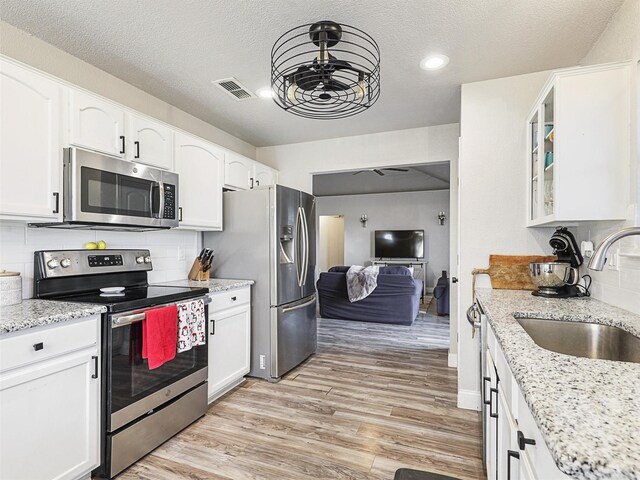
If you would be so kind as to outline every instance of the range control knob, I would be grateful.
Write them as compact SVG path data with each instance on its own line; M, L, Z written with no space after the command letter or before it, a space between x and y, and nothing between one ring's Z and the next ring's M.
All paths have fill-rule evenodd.
M144 257L144 263L151 263L151 258L149 255Z
M53 258L55 259L50 259L47 263L47 267L50 269L54 269L58 267L59 263L57 259Z
M144 262L144 257L142 256L137 256L136 259L136 263L141 264Z
M71 261L69 258L65 258L61 260L60 265L64 268L68 268L70 265L71 267Z

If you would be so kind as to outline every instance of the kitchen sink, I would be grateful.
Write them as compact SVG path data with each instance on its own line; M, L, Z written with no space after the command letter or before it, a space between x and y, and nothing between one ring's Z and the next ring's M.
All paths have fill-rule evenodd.
M593 359L601 359L628 362L640 363L640 338L618 327L592 323L563 321L534 318L517 318L518 322L538 346L554 352Z

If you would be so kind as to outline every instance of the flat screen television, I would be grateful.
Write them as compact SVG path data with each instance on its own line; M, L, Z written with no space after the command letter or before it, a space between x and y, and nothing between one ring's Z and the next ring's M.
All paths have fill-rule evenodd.
M413 258L417 259L424 258L424 230L375 230L375 258L396 258L409 259Z

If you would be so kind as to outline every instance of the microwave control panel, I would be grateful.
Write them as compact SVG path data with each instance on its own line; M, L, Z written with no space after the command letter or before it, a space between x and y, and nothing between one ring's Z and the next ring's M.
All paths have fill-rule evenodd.
M176 194L175 196L176 189L175 185L164 183L164 195L165 199L163 219L176 219Z

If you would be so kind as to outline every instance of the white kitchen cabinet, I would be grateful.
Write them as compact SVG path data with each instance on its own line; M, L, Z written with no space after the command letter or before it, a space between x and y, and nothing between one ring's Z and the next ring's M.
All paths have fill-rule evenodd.
M582 221L619 220L625 219L629 192L628 166L630 162L632 77L630 62L562 70L552 74L536 100L528 117L527 134L527 226L550 226Z
M192 136L177 132L174 135L174 152L175 172L179 174L179 213L180 227L201 230L222 230L223 225L222 202L222 193L224 178L224 172L225 152L214 145Z
M100 388L99 337L100 315L67 323L35 328L0 337L0 347L12 361L2 363L0 377L0 477L15 480L55 480L86 478L100 464Z
M131 161L161 168L172 171L173 167L172 132L169 127L146 117L132 113L126 115L127 122L126 149L126 158Z
M79 90L72 89L69 94L70 104L69 144L120 157L124 157L126 153L125 122L125 109L119 105Z
M211 294L212 298L209 314L209 339L208 392L209 402L211 402L242 382L245 376L250 370L251 314L250 295L250 286L240 289Z
M225 178L224 187L234 190L245 190L253 188L254 184L253 173L254 161L237 153L228 151L225 160Z
M62 220L62 151L61 142L62 134L61 107L63 86L46 77L5 59L0 59L0 136L2 140L0 144L0 218L33 221L41 220L50 221Z
M254 180L254 187L275 185L277 182L277 171L258 162L254 162L252 176Z

